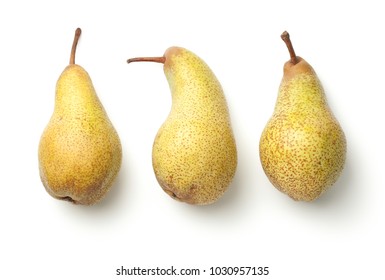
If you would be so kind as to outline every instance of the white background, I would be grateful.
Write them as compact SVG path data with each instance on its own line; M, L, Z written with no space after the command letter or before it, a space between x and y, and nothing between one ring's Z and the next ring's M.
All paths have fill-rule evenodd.
M208 276L208 269L213 266L269 266L269 276L239 276L232 279L384 279L383 265L385 212L384 169L384 25L385 21L381 1L335 1L315 3L308 1L150 1L96 1L85 3L70 0L59 2L36 1L2 1L0 5L0 72L0 120L1 124L0 151L1 196L0 279L7 279L231 279L225 276ZM167 116L171 103L170 92L160 64L142 63L127 65L125 59L135 56L160 56L171 45L183 46L193 51L208 63L221 82L228 102L238 149L238 169L231 188L217 203L207 206L192 206L172 200L160 188L153 173L151 160L152 142L158 129ZM259 159L258 144L261 133L274 108L283 65L290 57L279 35L285 30L289 31L297 54L305 58L315 69L324 85L330 106L344 129L348 144L347 162L343 173L336 184L318 200L311 203L295 202L275 189L264 174ZM40 136L52 113L56 80L67 64L76 26L84 30L78 46L77 62L89 72L99 96L121 138L123 149L123 163L117 180L108 196L100 204L90 207L78 206L50 198L39 179L37 151ZM117 267L168 268L172 265L177 268L198 268L207 272L199 277L115 276Z

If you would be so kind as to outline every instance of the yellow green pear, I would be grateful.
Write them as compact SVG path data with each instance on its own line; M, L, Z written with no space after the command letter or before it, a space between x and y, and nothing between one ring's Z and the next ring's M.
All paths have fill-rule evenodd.
M162 57L142 57L129 59L128 63L136 61L152 61L164 64L164 72L170 87L172 98L172 104L170 113L158 132L154 141L152 157L153 167L157 180L165 192L175 199L191 204L202 205L213 203L219 199L229 187L235 173L237 164L237 152L227 104L223 90L218 80L207 64L200 58L189 50L179 47L170 47Z
M80 66L75 63L75 55L77 43L81 33L81 29L77 28L71 52L70 63L65 69L57 81L54 112L41 137L38 152L40 175L43 184L49 194L55 198L72 202L76 204L91 205L97 203L106 195L118 173L121 165L122 153L120 140L97 95L88 73Z
M285 31L281 36L289 50L291 58L284 66L284 74L280 86L274 112L261 135L259 147L261 164L268 178L275 187L295 200L310 201L314 200L337 181L343 169L346 156L346 140L343 130L328 105L324 90L314 70L303 58L296 56L288 33Z

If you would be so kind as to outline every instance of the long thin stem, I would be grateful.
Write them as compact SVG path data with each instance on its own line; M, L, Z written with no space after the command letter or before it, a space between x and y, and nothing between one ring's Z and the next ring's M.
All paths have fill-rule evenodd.
M297 63L298 63L297 57L294 50L292 43L290 39L290 36L288 32L286 31L284 31L281 36L282 39L285 43L288 49L290 54L290 58L291 62L295 65Z
M81 29L79 28L77 28L75 32L75 34L71 50L70 60L70 64L75 64L75 59L76 49L81 33Z
M134 57L136 58L131 58L127 60L127 63L136 62L151 62L162 63L164 64L166 59L164 58L166 57Z

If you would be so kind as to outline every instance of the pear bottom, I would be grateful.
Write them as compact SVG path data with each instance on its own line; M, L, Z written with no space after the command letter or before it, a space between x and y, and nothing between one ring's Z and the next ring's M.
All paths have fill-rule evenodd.
M190 204L197 205L206 205L211 204L218 200L225 192L229 183L229 182L221 186L214 187L214 188L207 185L202 185L192 184L182 189L171 182L167 182L163 180L158 177L156 177L159 184L163 190L165 192L172 198L178 201L183 202Z
M214 203L225 193L231 183L236 170L237 160L237 155L234 141L232 137L226 137L220 138L224 141L213 141L217 143L216 145L209 141L197 141L191 140L195 137L188 138L194 143L189 146L185 141L181 146L177 145L168 145L162 141L163 137L157 137L154 147L153 154L153 169L157 180L159 184L166 193L176 200L190 204L199 205L205 205ZM203 146L203 149L196 149ZM164 135L164 133L160 133L159 135Z
M308 201L313 201L323 194L326 190L336 182L340 175L344 166L346 154L346 142L344 134L336 122L321 122L317 125L315 120L305 129L297 127L293 128L288 126L282 125L279 120L274 119L269 122L262 135L259 148L261 162L265 173L270 181L277 189L286 194L295 200ZM325 124L334 129L324 129Z
M72 119L68 119L62 123L59 118L54 117L49 124L41 137L38 154L40 178L46 190L52 197L71 202L75 204L90 205L95 204L104 198L111 187L120 169L122 158L122 150L119 137L109 121L105 119L96 123L80 122L76 122ZM83 126L79 129L79 123ZM95 133L86 133L91 131Z

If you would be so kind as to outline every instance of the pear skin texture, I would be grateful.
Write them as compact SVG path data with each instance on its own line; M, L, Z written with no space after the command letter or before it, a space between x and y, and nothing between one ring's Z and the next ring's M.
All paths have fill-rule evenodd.
M206 63L193 53L185 49L177 47L171 47L165 53L164 71L168 81L172 95L172 106L168 117L159 130L153 143L153 168L157 179L164 191L177 200L191 204L200 205L210 204L216 201L224 194L231 182L235 173L237 164L237 150L231 126L228 108L221 85Z
M275 109L261 136L259 148L261 162L264 170L271 183L278 189L295 200L310 201L315 200L327 189L336 182L344 166L346 155L346 141L344 133L328 105L323 88L313 68L302 58L297 57L299 62L294 65L289 60L284 67L284 76L281 83Z
M56 87L55 108L52 116L41 137L38 154L39 160L40 177L48 193L55 198L70 201L76 204L91 205L97 203L106 195L119 171L121 165L122 153L120 140L102 105L97 96L91 80L87 72L80 65L72 64L65 69L59 78Z

